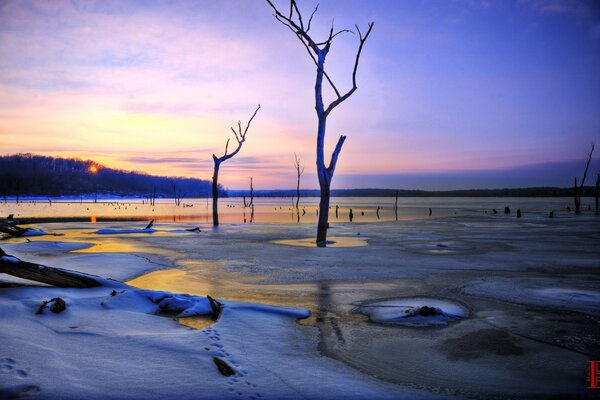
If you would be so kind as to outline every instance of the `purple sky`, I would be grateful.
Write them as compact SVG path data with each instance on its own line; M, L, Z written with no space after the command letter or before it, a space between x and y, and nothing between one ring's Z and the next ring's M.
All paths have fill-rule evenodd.
M221 183L228 188L245 188L252 175L256 189L289 188L295 184L294 151L306 166L302 188L317 188L314 163L316 124L313 95L315 68L297 39L273 18L269 5L260 0L220 1L6 1L0 1L0 153L24 152L90 158L110 166L147 171L154 174L188 176L209 179L212 173L211 153L221 153L234 123L247 120L259 102L262 106L240 154L221 167ZM324 0L314 20L315 36L322 37L335 17L335 27L348 28L375 20L374 31L366 44L358 72L358 91L329 116L326 153L331 151L340 133L348 136L333 181L334 188L373 187L436 189L557 185L570 186L573 173L581 175L590 143L600 138L600 4L596 1L466 1ZM326 66L340 88L348 88L357 38L349 33L335 41ZM298 1L307 15L317 2ZM600 166L594 161L594 176Z

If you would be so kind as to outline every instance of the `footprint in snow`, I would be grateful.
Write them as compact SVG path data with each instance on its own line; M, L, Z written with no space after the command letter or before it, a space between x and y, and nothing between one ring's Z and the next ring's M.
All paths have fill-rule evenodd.
M222 359L234 368L235 374L227 379L227 383L230 387L226 390L239 396L244 396L248 399L255 400L261 399L263 395L257 392L249 393L249 391L253 391L257 389L257 385L243 378L247 375L247 371L240 367L241 365L235 359L231 359L231 353L227 352L224 345L220 341L221 336L217 329L210 327L201 331L210 339L211 343L205 347L205 350L215 352L214 354Z
M13 358L5 357L0 360L0 372L8 374L12 374L21 379L25 378L29 375L26 370L16 368L16 362Z

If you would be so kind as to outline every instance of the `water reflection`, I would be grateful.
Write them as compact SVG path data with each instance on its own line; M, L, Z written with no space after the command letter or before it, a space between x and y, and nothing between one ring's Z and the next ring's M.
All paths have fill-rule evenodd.
M535 216L547 218L549 210L564 209L571 199L552 198L548 199L518 198L402 198L395 202L393 198L336 198L332 199L333 206L331 220L339 220L346 216L350 222L378 222L423 219L435 215L436 217L481 215L488 211L492 217L492 210L499 209L509 206L522 210L523 214L530 218ZM154 219L158 222L211 222L213 218L206 199L190 199L185 201L185 206L175 206L172 199L159 199L153 204L140 199L120 199L116 201L110 200L99 200L95 203L91 200L68 201L56 200L42 202L36 201L0 202L0 215L14 214L19 218L69 219L78 218L85 221L96 222L122 220L149 220ZM223 198L219 206L219 213L222 223L233 223L250 222L257 223L290 223L289 211L296 210L293 221L303 223L316 223L318 212L318 198L303 198L298 208L289 207L289 198L257 198L249 209L240 213L238 209L243 207L243 200L239 198Z

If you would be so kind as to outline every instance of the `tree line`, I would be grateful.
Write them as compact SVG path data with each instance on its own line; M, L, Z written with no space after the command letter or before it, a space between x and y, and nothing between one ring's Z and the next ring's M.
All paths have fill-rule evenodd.
M27 153L14 155L0 156L0 194L2 198L9 197L38 196L51 197L55 196L104 195L155 197L206 197L211 195L211 182L199 179L174 177L154 176L139 172L108 168L93 161L74 158L60 158L36 155ZM224 189L219 185L219 191L224 193Z

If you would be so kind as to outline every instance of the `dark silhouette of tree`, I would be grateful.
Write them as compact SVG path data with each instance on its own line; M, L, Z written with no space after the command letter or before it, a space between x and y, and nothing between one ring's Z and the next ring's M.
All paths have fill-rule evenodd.
M592 157L595 147L595 143L592 143L590 152L589 152L585 170L579 188L577 185L577 177L574 177L574 195L575 213L580 215L581 211L580 209L581 203L581 199L583 191L584 184L586 179Z
M252 121L261 107L260 103L249 120L244 130L242 131L241 121L238 121L237 132L232 126L231 129L237 142L237 146L234 151L228 154L228 149L230 138L227 140L224 153L221 157L218 157L214 154L212 155L214 163L212 183L212 195L213 203L212 201L213 226L219 226L218 213L218 202L219 192L218 177L220 166L223 162L233 157L241 150L242 146L245 141L248 130Z
M181 204L183 197L183 191L182 189L178 187L177 183L174 181L172 185L173 189L173 196L175 203L175 204L178 208Z
M300 163L300 159L297 157L296 153L294 153L295 159L294 166L296 170L297 176L297 180L296 201L295 206L298 211L299 206L300 190L300 178L304 171L304 167L301 167Z
M320 192L319 215L316 241L318 245L325 245L327 236L330 195L330 187L338 157L347 136L341 135L333 152L328 166L325 165L324 147L327 118L333 109L350 97L357 89L356 75L363 46L374 26L373 22L368 23L367 33L363 35L359 28L355 25L359 40L359 44L356 55L352 75L352 88L342 94L338 89L329 75L325 70L325 61L331 47L334 38L343 33L354 33L346 28L335 32L332 24L328 37L325 41L316 41L309 34L313 18L319 6L314 9L306 24L295 0L290 0L289 11L284 14L277 9L271 0L266 0L275 12L275 18L294 33L306 49L309 55L317 67L315 90L315 106L318 118L317 141L317 154L316 161ZM326 106L324 102L322 92L324 79L335 93L336 98Z

